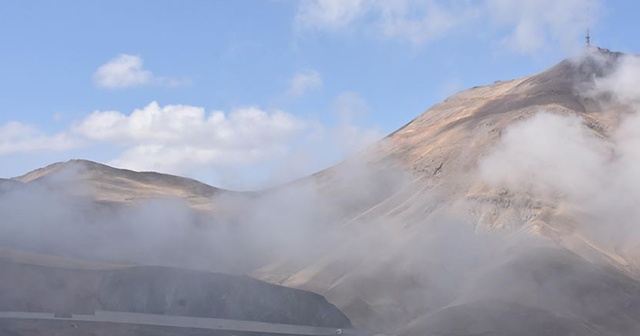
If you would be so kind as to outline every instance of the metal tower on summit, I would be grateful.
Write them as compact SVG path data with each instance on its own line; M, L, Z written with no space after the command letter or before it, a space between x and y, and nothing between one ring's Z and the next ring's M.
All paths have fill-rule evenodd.
M591 15L592 11L591 8L591 3L589 2L587 7L586 20L586 29L585 44L587 49L591 48L590 26L591 24Z
M590 32L589 28L587 28L586 37L585 36L586 42L586 47L589 48L591 47L591 41Z
M600 48L602 47L592 45L591 42L590 30L588 27L586 33L585 37L585 41L586 49L588 50L592 50L597 51L603 53L608 53L612 52L608 49L606 48Z

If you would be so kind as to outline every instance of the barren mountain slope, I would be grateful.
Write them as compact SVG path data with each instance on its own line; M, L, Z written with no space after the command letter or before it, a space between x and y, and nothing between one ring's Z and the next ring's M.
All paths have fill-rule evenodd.
M85 160L72 160L67 162L56 163L16 178L13 180L27 183L34 182L43 182L55 185L79 195L90 195L94 200L129 204L150 199L167 197L185 199L193 208L201 210L212 210L214 206L211 201L212 197L223 190L215 188L203 183L187 178L153 172L135 172L130 170L113 168L108 166Z
M463 91L436 105L386 139L375 149L362 155L361 160L367 162L371 176L383 176L391 170L403 167L412 172L394 187L372 188L389 179L371 178L366 188L379 190L375 197L365 196L355 212L341 211L344 232L352 239L304 266L291 262L275 263L253 272L256 277L321 293L344 310L356 325L392 333L402 330L418 335L426 324L441 325L448 314L441 310L449 306L476 312L494 309L508 318L510 313L519 314L517 307L541 309L541 321L576 324L556 334L571 334L585 325L596 331L623 335L640 330L637 317L623 318L636 309L639 296L637 282L628 276L637 276L626 256L616 253L616 246L606 245L576 228L583 218L581 213L565 205L563 195L549 195L492 186L479 177L479 166L498 144L509 127L542 111L563 116L580 116L585 131L606 141L629 111L626 107L595 100L584 94L584 87L614 71L623 54L595 52L576 60L567 60L540 74ZM354 185L331 178L339 167L317 174L313 183L327 195L339 195ZM478 286L484 280L485 284L513 281L514 289L496 301L496 291L483 287L477 291L492 293L486 298L469 295L464 288ZM442 335L476 335L507 330L497 322L492 325L458 332L438 330ZM537 263L534 270L527 270L528 260L540 252L529 245L529 240L548 241L552 246ZM595 313L571 310L590 297L603 308ZM582 291L574 295L561 288L572 285L582 280ZM617 279L614 292L603 278ZM552 300L559 291L566 301L562 303ZM510 253L512 244L520 247L516 256ZM414 329L403 329L413 319ZM558 260L570 260L563 265L558 267ZM585 293L599 293L596 299ZM469 236L485 236L489 238L476 239ZM531 334L544 334L540 328Z

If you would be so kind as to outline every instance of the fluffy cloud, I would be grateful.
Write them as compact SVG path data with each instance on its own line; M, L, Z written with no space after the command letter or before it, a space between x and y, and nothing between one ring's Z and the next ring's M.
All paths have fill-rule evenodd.
M158 170L168 172L183 173L190 168L201 166L225 166L245 164L280 157L286 153L290 142L307 126L305 121L300 120L289 114L281 111L268 112L254 107L236 109L227 114L221 111L206 113L203 108L185 105L171 105L161 106L154 101L144 108L135 110L129 115L116 111L95 111L73 127L75 133L96 141L124 146L126 148L123 154L112 162L116 165L139 170Z
M18 153L41 151L64 151L83 146L101 148L88 158L123 168L147 171L156 171L200 178L204 175L208 177L221 178L215 182L245 189L285 182L308 174L334 163L348 155L360 150L382 137L379 130L360 127L356 122L363 117L368 108L366 102L355 93L347 92L337 96L328 112L333 112L337 122L332 126L324 125L309 119L300 119L284 111L276 110L266 111L257 107L238 108L228 112L218 111L207 111L201 107L186 105L160 105L154 101L144 107L127 113L117 111L95 111L74 122L63 132L51 135L45 133L32 126L16 122L0 125L0 156ZM106 149L116 155L104 158Z
M509 128L499 146L482 161L481 170L483 178L493 186L506 188L513 193L531 193L557 205L559 210L570 218L575 215L580 221L573 230L576 236L584 235L596 243L594 245L622 256L634 265L638 255L637 242L640 237L640 229L637 224L640 220L640 212L637 205L640 200L640 183L636 175L640 168L640 115L630 114L620 120L620 125L613 130L610 139L598 137L585 125L585 120L577 115L558 115L542 112Z
M12 121L0 126L0 156L10 154L43 151L63 151L78 147L80 143L64 133L59 133L52 135L47 134L30 125L14 121Z
M247 169L261 174L270 181L242 181L249 178L244 176L232 176L235 181L223 183L278 183L309 174L366 147L382 137L381 132L377 129L358 126L367 112L368 106L360 96L352 92L344 92L337 96L330 108L337 121L333 126L324 125L312 120L302 119L280 110L266 111L256 107L239 108L229 112L217 111L206 112L202 107L183 105L168 105L162 106L155 102L127 114L117 111L95 111L71 126L71 133L80 138L102 144L120 147L119 154L108 163L114 166L136 170L149 170L190 176L205 171L216 174L229 174L230 169L241 175L240 169Z
M498 146L481 164L481 170L485 179L492 184L505 186L514 190L528 188L543 194L552 194L560 192L568 196L578 197L595 194L600 186L584 181L595 181L604 176L602 167L606 167L610 153L608 144L589 132L589 128L583 127L583 119L576 115L558 115L545 112L540 112L532 117L514 125L507 129Z
M309 70L311 71L302 72L295 74L291 80L290 86L288 91L290 96L301 96L311 90L315 90L321 88L323 84L322 78L318 72L314 70Z
M299 30L306 31L310 30L332 32L346 31L369 32L373 31L384 37L406 41L414 45L422 45L441 37L466 24L475 23L482 26L489 22L490 26L477 28L487 30L498 28L506 30L506 36L499 33L496 39L501 41L517 52L524 53L536 52L548 44L560 44L568 49L580 43L580 37L600 5L601 0L568 0L564 1L542 0L514 1L510 0L452 1L428 0L399 0L395 1L377 0L307 0L299 2L294 26Z
M588 89L588 94L596 98L603 95L613 98L616 102L628 105L640 106L640 57L635 55L625 55L617 62L619 62L612 73L605 77L598 78L592 83L592 87ZM602 54L592 53L588 55L597 62L606 62L607 60L602 58Z
M94 82L98 87L113 88L120 88L143 85L151 83L153 76L151 72L143 69L143 60L138 56L123 54L121 54L98 68L94 75Z
M171 78L154 76L150 71L143 68L143 59L139 56L125 54L121 54L102 65L94 73L93 79L96 86L106 88L122 88L154 84L160 85L173 86L180 84L180 81Z

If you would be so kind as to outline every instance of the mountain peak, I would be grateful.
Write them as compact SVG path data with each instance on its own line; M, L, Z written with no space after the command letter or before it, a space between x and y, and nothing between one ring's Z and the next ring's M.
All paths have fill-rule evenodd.
M567 59L540 73L517 79L495 82L489 85L476 87L460 92L433 106L384 140L386 153L403 161L419 176L434 184L450 180L444 176L456 176L476 167L481 157L495 145L503 133L509 126L538 112L543 111L559 114L577 114L583 116L589 127L601 136L607 136L606 131L614 126L616 111L603 112L601 102L589 96L589 90L597 80L613 73L626 54L595 49L589 49L576 58Z
M147 199L173 197L185 199L193 206L197 208L211 208L211 196L224 191L198 181L188 178L154 172L139 172L126 169L120 169L88 160L74 159L69 161L55 163L15 178L12 180L28 183L40 183L55 184L74 192L84 194L89 193L96 199L101 201L120 202L128 203Z

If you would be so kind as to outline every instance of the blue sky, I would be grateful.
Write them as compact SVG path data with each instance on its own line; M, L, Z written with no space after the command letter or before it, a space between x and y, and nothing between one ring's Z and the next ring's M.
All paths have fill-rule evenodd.
M585 26L591 24L594 43L617 51L634 52L638 51L637 20L640 4L634 1L578 0L452 0L353 0L115 1L51 1L7 0L0 2L0 177L12 177L54 162L82 158L136 170L155 170L194 177L215 185L239 189L257 188L314 172L333 163L402 126L434 104L458 90L536 73L581 51Z

